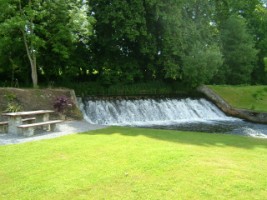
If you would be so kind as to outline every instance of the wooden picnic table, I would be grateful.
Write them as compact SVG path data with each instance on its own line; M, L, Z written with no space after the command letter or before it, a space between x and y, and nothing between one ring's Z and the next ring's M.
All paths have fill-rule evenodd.
M49 115L55 111L51 110L37 110L35 111L26 111L20 112L4 113L1 115L9 117L8 118L8 133L11 134L19 134L19 131L18 126L22 125L22 121L23 117L32 116L34 116L35 117L37 122L41 122L48 121L49 119Z

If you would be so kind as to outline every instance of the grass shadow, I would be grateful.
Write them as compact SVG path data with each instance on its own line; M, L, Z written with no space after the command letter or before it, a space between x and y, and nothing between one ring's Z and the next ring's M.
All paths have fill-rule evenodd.
M118 134L131 137L144 136L153 139L171 142L183 144L199 145L202 146L211 147L215 146L222 147L234 147L248 149L254 148L261 147L267 148L267 139L254 138L246 136L235 135L227 134L212 133L194 132L184 131L168 130L164 130L144 128L134 128L113 126L103 129L97 130L90 132L81 133L79 134L94 135L111 135Z

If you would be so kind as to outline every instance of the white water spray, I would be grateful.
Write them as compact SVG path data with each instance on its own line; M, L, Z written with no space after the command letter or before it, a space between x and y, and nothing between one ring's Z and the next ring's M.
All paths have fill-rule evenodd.
M80 106L86 120L93 124L116 125L139 125L168 124L183 122L201 121L220 120L226 121L227 120L232 120L235 118L228 117L214 105L208 101L204 99L199 99L195 100L187 98L188 99L161 99L157 100L153 99L135 100L89 100L82 103L80 99Z

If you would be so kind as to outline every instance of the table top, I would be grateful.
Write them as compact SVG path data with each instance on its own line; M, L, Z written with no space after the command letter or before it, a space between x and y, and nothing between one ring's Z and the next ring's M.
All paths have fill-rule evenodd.
M21 116L34 115L43 114L52 113L55 111L51 110L38 110L34 111L26 111L20 112L4 113L1 115L5 116Z

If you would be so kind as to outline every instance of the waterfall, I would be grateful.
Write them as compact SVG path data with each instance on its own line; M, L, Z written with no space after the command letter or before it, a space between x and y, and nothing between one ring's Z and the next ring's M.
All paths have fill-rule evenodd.
M83 100L79 99L80 107L84 115L85 119L91 123L95 124L114 125L144 125L163 124L167 124L183 122L221 120L233 120L233 118L227 116L214 105L205 99L193 99L188 98L184 99L150 99L128 100Z

